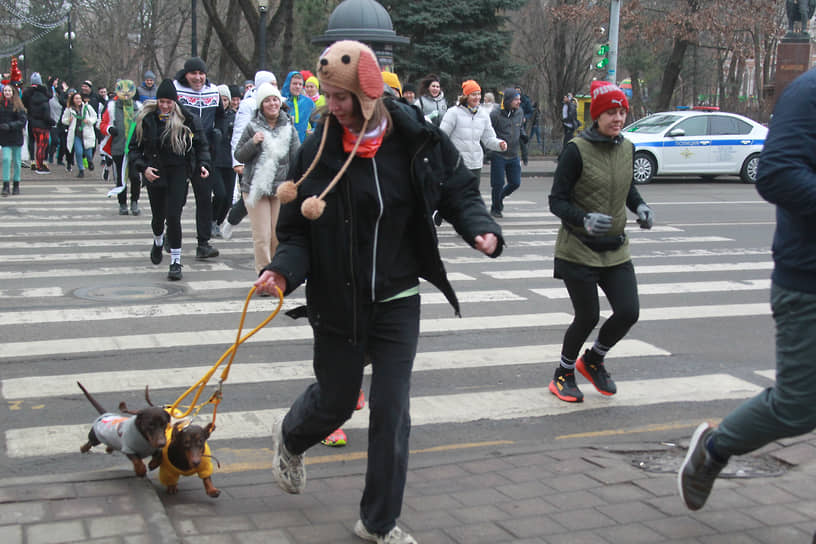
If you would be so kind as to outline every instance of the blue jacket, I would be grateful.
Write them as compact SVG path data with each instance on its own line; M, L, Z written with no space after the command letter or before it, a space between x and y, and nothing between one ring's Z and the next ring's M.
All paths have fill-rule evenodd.
M301 143L306 137L310 121L310 117L315 107L314 101L303 93L297 97L291 96L290 89L290 83L294 74L301 74L297 71L293 71L288 74L281 90L281 94L286 99L286 103L289 109L288 113L289 117L296 129Z
M775 266L772 277L774 282L787 289L816 294L816 193L816 123L816 69L811 69L789 84L777 101L766 141L760 157L756 187L761 197L776 205L777 224L773 244L773 255Z

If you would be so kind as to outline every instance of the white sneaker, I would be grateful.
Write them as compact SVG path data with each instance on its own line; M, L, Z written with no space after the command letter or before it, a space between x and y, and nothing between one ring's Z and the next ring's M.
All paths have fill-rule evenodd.
M282 435L282 418L275 422L273 429L273 450L274 454L273 458L272 475L274 480L283 491L292 494L298 494L302 493L306 485L306 476L305 467L303 462L304 454L296 455L289 452L284 445Z
M226 240L230 240L232 238L234 226L227 221L224 221L220 227L220 233L222 238Z
M362 539L380 544L418 544L416 540L409 534L405 532L396 525L386 534L381 536L369 532L364 525L362 520L358 520L354 527L355 534Z

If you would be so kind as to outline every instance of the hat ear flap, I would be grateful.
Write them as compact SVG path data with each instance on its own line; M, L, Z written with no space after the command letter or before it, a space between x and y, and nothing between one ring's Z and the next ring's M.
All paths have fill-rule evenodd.
M369 51L361 50L357 70L357 74L360 87L364 94L370 98L375 99L381 96L383 91L383 78L377 61Z

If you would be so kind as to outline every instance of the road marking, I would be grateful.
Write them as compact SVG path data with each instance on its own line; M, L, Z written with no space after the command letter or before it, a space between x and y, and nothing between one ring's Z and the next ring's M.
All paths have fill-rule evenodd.
M23 357L39 357L80 353L87 355L108 351L155 349L174 349L185 346L233 345L236 331L229 329L128 335L39 340L35 342L7 342L3 347L0 361ZM422 319L420 323L421 334L433 334L468 331L480 331L569 325L573 317L565 313L550 313L505 315L457 318ZM674 306L655 308L641 308L639 321L656 321L672 319L691 319L725 317L758 317L772 314L768 303L696 306ZM311 326L275 326L274 321L272 326L268 326L249 339L249 343L270 342L287 342L313 339ZM606 318L610 312L604 311L602 315Z
M18 271L0 271L0 278L5 280L12 279L29 279L105 276L115 275L125 278L135 277L142 273L160 271L154 266L130 267L126 270L121 267L101 267L93 269L73 268L67 268L38 271L32 270ZM197 272L217 272L232 271L236 269L224 263L214 262L195 262L191 269ZM247 269L247 278L252 278L254 274Z
M754 280L726 281L709 281L701 282L638 284L638 295L667 294L685 294L719 292L731 292L770 289L771 279L756 279ZM560 287L556 288L542 288L530 289L530 291L550 299L564 299L569 298L566 288ZM599 289L599 296L605 297L603 291Z
M727 374L712 374L677 378L618 381L618 394L613 397L603 397L599 394L587 394L583 403L566 403L553 396L546 387L419 397L411 398L411 418L413 427L435 424L466 423L481 420L498 421L534 417L542 417L595 410L605 410L618 407L634 407L676 402L705 401L749 398L761 391L761 387ZM92 419L90 415L87 424L10 429L5 432L7 456L17 458L74 453L85 440ZM218 411L218 430L210 440L211 444L226 440L270 437L275 420L286 413L285 407L263 410L231 412ZM367 429L369 416L367 407L357 412L342 427L346 429Z
M647 238L629 238L630 245L636 245L657 243L662 244L699 243L726 242L735 242L732 238L717 236L701 236L697 237L691 236L686 237ZM518 247L554 247L554 240L513 240L513 246ZM457 247L452 244L448 246L440 242L439 248L451 249Z
M36 310L16 312L0 312L0 322L15 325L45 323L60 323L102 321L117 319L134 319L214 314L220 315L241 313L243 308L243 300L236 300L227 301L192 303L171 303L164 300L150 304L105 306L89 308L46 310ZM493 290L491 291L464 291L456 294L461 304L522 301L527 299L508 290ZM265 300L256 298L248 307L248 314L268 314L277 306L277 298ZM432 292L421 296L422 305L438 305L449 303L443 294L438 292ZM39 289L26 290L36 292L26 296L35 297L62 296L60 288ZM284 304L284 309L290 309L305 304L305 298L286 298ZM222 282L237 285L219 286L208 286L213 289L247 288L249 281L243 282ZM21 298L17 294L6 295L0 289L0 295L9 298ZM41 295L39 291L48 292Z
M195 366L144 370L135 370L74 373L67 375L37 376L3 379L0 383L0 397L10 400L74 395L79 391L75 382L79 380L90 392L97 393L140 391L147 385L152 391L173 388L188 388L199 380L210 370L212 366ZM549 344L494 348L424 352L417 353L414 365L414 372L424 372L454 369L529 365L557 361L561 350L561 344ZM241 363L231 367L228 384L247 384L314 379L311 360L268 363ZM671 353L642 341L624 338L609 355L610 360L635 357L668 357ZM366 373L370 373L370 367L366 367Z
M772 270L774 265L772 261L759 261L757 262L715 263L683 265L636 265L635 269L638 276L647 274L716 272L727 271L762 270ZM486 271L482 273L495 279L508 280L542 278L551 278L553 273L552 269L533 269L529 270L516 270Z
M7 299L31 298L46 297L55 297L62 296L63 292L62 288L56 287L52 287L48 288L40 288L0 289L0 297Z

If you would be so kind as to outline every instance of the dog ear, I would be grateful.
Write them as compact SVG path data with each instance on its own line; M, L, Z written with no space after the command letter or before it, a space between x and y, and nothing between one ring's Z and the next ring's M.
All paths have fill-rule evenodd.
M214 432L215 428L215 423L211 422L206 425L205 429L206 436L208 440L212 432Z
M171 442L176 440L176 439L181 433L185 427L185 422L183 421L178 421L180 422L176 422L173 426L173 430L171 436Z
M135 415L139 415L139 411L133 411L129 410L127 406L125 401L121 401L118 406L119 411L124 414Z

